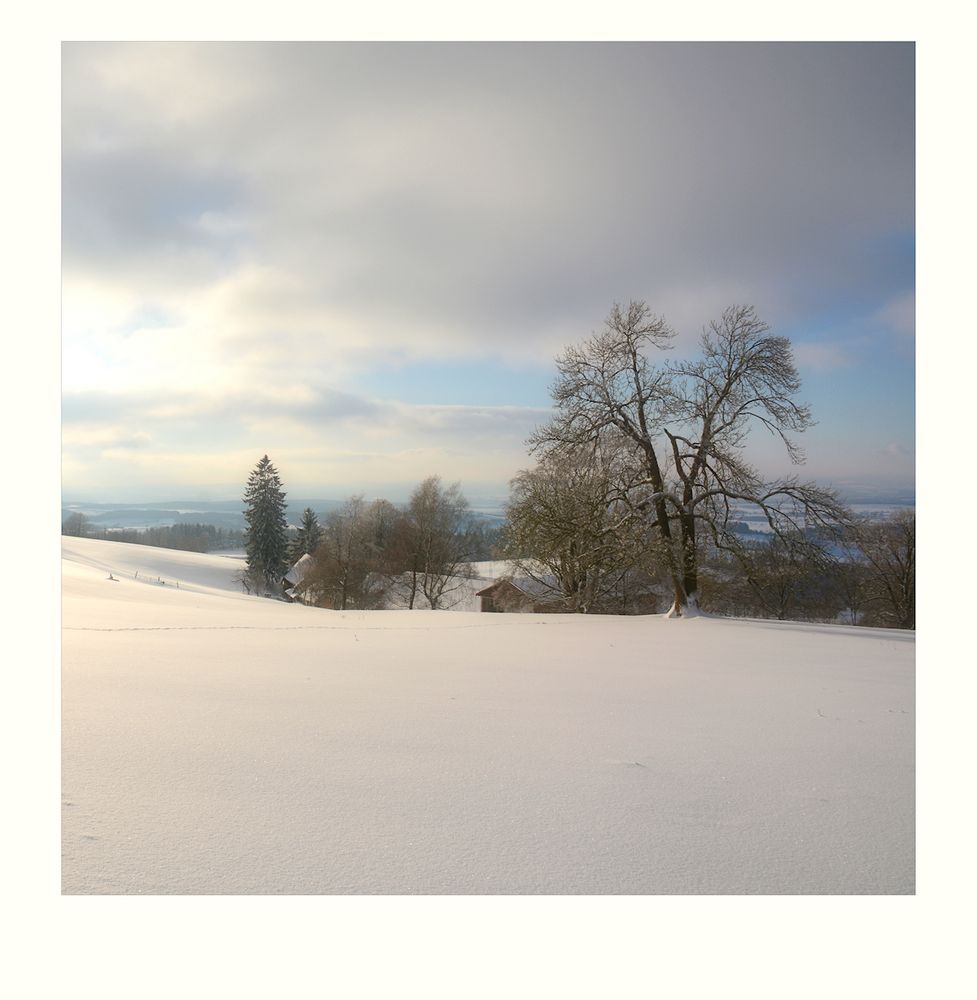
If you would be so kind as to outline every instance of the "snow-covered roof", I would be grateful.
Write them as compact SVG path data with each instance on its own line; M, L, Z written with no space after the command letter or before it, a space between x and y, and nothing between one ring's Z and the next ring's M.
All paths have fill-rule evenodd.
M518 577L502 577L486 588L477 592L476 596L484 595L501 584L510 584L528 597L548 597L559 593L555 577L547 576L537 579L526 576Z
M538 578L526 576L514 577L511 581L517 588L527 595L536 597L549 596L559 592L555 576L545 575Z
M284 578L286 582L296 585L301 582L311 569L314 561L309 554L304 554L291 568L286 574Z

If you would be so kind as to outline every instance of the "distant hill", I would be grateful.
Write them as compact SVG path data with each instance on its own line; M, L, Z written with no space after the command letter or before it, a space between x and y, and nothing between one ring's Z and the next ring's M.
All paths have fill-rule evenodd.
M134 528L157 527L181 523L204 523L223 528L244 529L246 525L244 517L244 506L242 500L204 501L189 501L174 500L163 502L141 502L137 504L125 504L78 502L65 501L62 506L62 520L73 513L82 513L96 526L102 528ZM292 499L287 502L286 511L290 524L298 524L303 510L309 506L321 516L343 506L344 501L325 499Z
M242 500L194 501L172 500L163 502L147 502L120 504L64 501L62 505L62 522L73 513L83 513L93 525L99 528L136 528L159 527L181 523L204 523L223 528L243 530L246 525L244 517L244 506ZM345 500L314 498L288 498L286 504L286 514L290 524L298 526L304 509L311 507L322 520L330 512L344 507ZM502 519L502 514L484 511L471 511L472 522L498 525Z

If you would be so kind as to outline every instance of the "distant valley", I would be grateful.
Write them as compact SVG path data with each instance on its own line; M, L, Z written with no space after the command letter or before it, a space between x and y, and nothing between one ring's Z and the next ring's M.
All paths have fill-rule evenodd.
M62 501L62 522L73 514L83 514L93 527L100 530L128 528L141 529L169 526L176 524L207 524L226 529L242 530L246 527L243 502L238 499L224 500L172 501L127 503ZM290 525L298 526L303 511L308 506L321 517L344 506L345 500L314 498L295 498L287 501L287 516ZM472 520L497 525L502 520L502 510L482 509L473 503Z

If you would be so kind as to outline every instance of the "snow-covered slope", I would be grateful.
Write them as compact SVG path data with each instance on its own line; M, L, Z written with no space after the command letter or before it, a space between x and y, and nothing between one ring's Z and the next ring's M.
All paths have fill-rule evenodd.
M158 586L165 585L200 591L219 591L242 594L242 586L235 578L245 566L242 558L219 554L204 554L119 542L67 537L62 537L62 552L65 568L84 567L102 572L106 577L110 572L115 576Z
M89 540L65 539L63 567L63 889L70 893L901 893L913 892L913 634L758 622L415 612L331 612L247 597L234 584L235 560Z

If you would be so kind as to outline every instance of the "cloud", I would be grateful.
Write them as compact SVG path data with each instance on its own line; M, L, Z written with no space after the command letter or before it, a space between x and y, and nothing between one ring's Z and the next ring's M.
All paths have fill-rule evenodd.
M301 450L315 434L341 429L362 436L355 453L385 434L392 442L378 453L405 455L436 440L459 468L464 441L516 440L537 419L524 410L406 406L350 391L356 374L384 362L464 359L537 366L599 326L614 302L643 297L679 331L678 348L694 346L702 327L733 302L753 303L775 331L801 323L828 303L839 310L886 302L873 322L898 330L907 327L906 265L894 249L913 229L913 50L911 45L787 44L67 43L63 49L64 373L66 423L121 421L187 455L193 436L211 454L240 449L263 434ZM801 366L828 372L851 363L850 351L836 339L796 346Z
M159 394L90 392L65 394L63 405L64 476L77 491L97 475L111 475L120 462L128 462L139 473L135 481L161 488L171 475L170 491L178 487L177 468L190 475L195 486L237 488L237 481L263 452L271 453L282 471L310 491L316 482L331 481L338 492L359 488L358 483L397 483L419 478L418 468L453 479L505 481L525 460L525 442L535 427L546 419L547 409L528 407L410 405L396 400L378 400L327 389L312 390L300 386L291 391L269 390L260 394L212 395L189 392Z
M899 293L891 299L874 314L873 319L876 324L903 342L912 342L915 337L915 312L916 308L914 291L910 290Z
M62 433L62 442L64 446L76 451L80 449L92 449L99 450L108 448L118 450L146 449L152 444L152 437L143 431L129 432L114 426L82 426L66 426Z
M103 438L117 440L120 432L114 428L140 419L162 430L187 425L198 428L219 421L241 421L251 423L272 420L290 421L318 430L334 425L362 423L385 433L397 428L436 435L446 434L464 438L485 433L495 436L523 432L545 419L549 409L511 406L459 406L413 405L393 400L377 400L326 388L314 390L302 385L288 390L269 389L264 392L212 395L184 392L160 394L89 392L65 393L62 404L62 418L69 440L80 440L79 433L88 432L90 441ZM134 436L149 439L143 431Z
M806 369L821 372L826 372L845 368L852 364L854 360L847 345L831 342L799 342L793 344L793 352L798 367L802 370Z
M573 330L584 336L616 300L643 296L693 334L729 301L750 301L777 323L804 305L814 289L846 294L856 279L885 283L885 276L866 275L864 247L890 231L912 228L911 46L377 45L72 45L65 64L65 263L68 274L98 272L104 280L173 294L223 278L243 294L260 295L263 308L251 315L221 297L227 343L294 331L316 353L315 337L413 350L418 354L552 351ZM91 134L114 137L93 147Z

